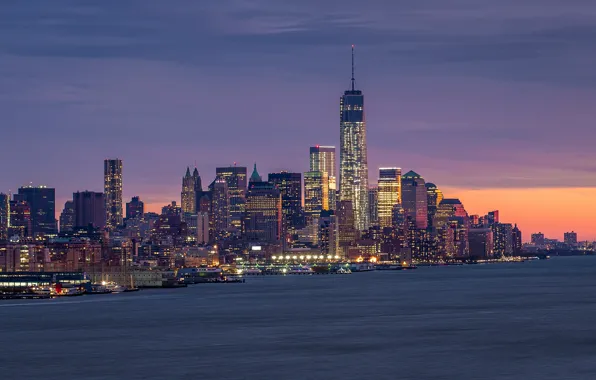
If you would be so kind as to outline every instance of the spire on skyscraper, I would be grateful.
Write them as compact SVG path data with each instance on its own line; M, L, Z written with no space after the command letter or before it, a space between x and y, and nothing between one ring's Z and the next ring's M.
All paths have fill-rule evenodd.
M352 69L351 86L351 90L354 91L355 89L355 85L354 68L354 44L352 44Z
M187 167L187 171L186 172L185 177L189 177L191 176L189 167Z
M251 175L249 182L262 182L262 179L257 170L257 166L255 161L253 172Z

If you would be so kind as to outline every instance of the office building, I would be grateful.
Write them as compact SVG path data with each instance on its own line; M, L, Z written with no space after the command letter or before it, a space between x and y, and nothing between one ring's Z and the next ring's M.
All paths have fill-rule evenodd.
M57 234L57 223L55 217L55 189L44 186L25 186L18 189L18 194L14 196L21 201L27 202L30 208L31 216L31 236L35 237L39 236Z
M428 224L428 214L427 193L424 180L420 175L413 171L410 171L402 176L402 205L406 213L406 216L412 219L415 223L416 228L421 229L426 229Z
M282 205L282 229L283 241L291 244L290 237L296 230L304 227L302 208L302 177L301 173L291 173L283 171L278 173L269 173L268 178L268 182L276 186L280 192Z
M307 223L313 222L320 217L322 211L326 211L329 210L329 200L328 193L329 189L328 184L328 178L327 173L318 171L304 172L304 212L306 217Z
M231 226L230 213L230 196L228 186L226 180L223 178L216 178L214 182L210 185L211 195L211 207L210 209L211 225L214 235L218 237Z
M564 243L570 247L575 248L573 247L577 247L578 242L577 237L577 233L573 232L568 232L564 233Z
M493 233L494 249L494 255L499 258L512 255L514 250L513 235L513 225L505 223L501 223L494 221L490 227ZM498 220L498 217L495 219Z
M73 201L69 200L70 201L66 201L62 212L61 213L59 221L60 226L60 232L63 233L72 232L75 227L75 221L76 217L75 206Z
M197 233L196 238L197 244L201 245L205 245L209 243L210 239L209 215L209 214L204 212L200 212L196 215L197 221Z
M246 241L253 242L275 244L280 242L282 227L282 220L281 197L280 190L274 185L267 182L257 181L260 177L255 167L249 186L246 196L246 209L244 219L244 230Z
M438 206L444 197L442 192L438 189L436 185L432 183L426 183L425 185L427 193L427 223L428 227L432 227L434 217L436 213Z
M216 176L226 180L228 187L230 202L230 211L231 225L239 229L241 228L243 215L245 208L247 185L247 167L233 166L216 168Z
M392 218L394 206L402 203L401 198L401 168L391 168L388 167L379 169L377 204L378 221L379 227L392 227Z
M327 256L334 256L338 254L337 224L337 219L333 212L334 211L323 211L319 219L319 229L318 242L321 254Z
M522 252L523 244L522 237L522 233L520 229L518 227L516 223L512 231L513 238L512 236L513 246L513 250L514 254L519 254Z
M122 225L123 221L123 200L122 196L123 188L123 167L121 159L106 159L104 162L104 195L106 215L106 228L109 230L113 230Z
M73 193L73 201L75 213L75 227L89 227L101 229L105 228L106 224L105 197L103 193L87 191Z
M474 258L479 259L487 259L491 258L495 255L494 251L493 240L493 230L490 228L480 227L482 228L471 228L469 231L469 255Z
M14 201L10 201L10 216L8 232L9 238L15 236L22 238L33 237L32 230L31 206L25 201L12 200Z
M327 173L329 186L328 195L329 193L329 207L332 211L335 209L337 189L336 158L336 150L334 146L322 146L318 145L310 148L310 171L313 172L319 171L320 172Z
M545 236L543 233L539 232L540 233L535 233L531 235L531 243L536 246L541 247L543 247L545 244Z
M195 168L191 176L190 168L188 166L186 173L182 180L181 204L182 214L193 214L197 212L197 208L196 204L197 198L197 193L202 191L201 177L198 172L197 168Z
M339 200L336 211L337 217L336 221L337 223L338 237L337 235L338 243L338 254L347 258L349 247L354 245L356 240L360 237L358 232L355 227L353 207L351 201L345 201Z
M369 221L371 226L379 226L378 211L378 187L370 187L368 193L369 203L368 201L369 207Z
M144 202L141 201L139 196L136 196L132 197L130 202L126 203L126 219L142 218L144 214Z
M355 90L354 67L354 51L352 46L352 68L351 89L346 91L340 100L340 201L351 202L354 216L355 227L359 232L368 229L369 221L368 192L368 170L365 114L364 107L364 97L361 90Z
M10 196L4 193L0 193L0 241L7 240L8 238L8 231L10 224Z

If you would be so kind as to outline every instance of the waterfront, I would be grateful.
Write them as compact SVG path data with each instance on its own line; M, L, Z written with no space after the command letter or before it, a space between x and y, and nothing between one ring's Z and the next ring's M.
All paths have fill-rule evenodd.
M590 379L596 377L596 323L596 257L571 257L521 263L420 268L415 271L381 271L339 276L292 276L250 277L246 283L222 286L205 284L181 289L147 290L138 293L32 301L5 301L0 303L0 345L6 349L0 359L3 379L42 378L47 379L165 378L286 379L368 379Z

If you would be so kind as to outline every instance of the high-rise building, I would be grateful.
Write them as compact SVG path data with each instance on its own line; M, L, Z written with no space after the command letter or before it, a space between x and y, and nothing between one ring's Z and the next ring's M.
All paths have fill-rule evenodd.
M244 219L244 231L246 240L253 242L268 243L275 244L280 242L282 226L281 193L278 188L268 182L256 181L260 177L255 167L249 186L246 197L246 209Z
M371 226L375 226L379 224L378 211L378 187L370 187L368 193L369 203L368 201L369 207L369 221Z
M531 243L536 246L541 247L545 245L545 236L543 233L539 232L540 233L535 233L531 235Z
M427 193L424 180L420 175L413 171L410 171L402 176L402 204L407 216L411 218L415 223L416 228L421 229L426 229L427 227L428 210L427 197Z
M90 227L101 229L105 228L106 224L105 197L103 193L87 191L73 193L73 201L75 213L75 227Z
M199 212L197 215L197 244L201 245L205 245L210 241L209 234L209 214L204 212Z
M296 230L304 227L302 212L302 178L301 173L291 173L283 171L278 173L269 173L268 177L268 181L279 189L281 195L282 205L282 231L284 242L290 243L290 235L294 234Z
M357 238L359 238L358 233L355 228L354 215L353 209L351 201L345 201L339 200L336 211L337 215L338 244L339 254L343 256L347 256L349 247L354 245Z
M577 232L576 234L573 230L572 232L568 232L564 233L564 243L567 245L571 247L577 247L578 242L577 237Z
M492 211L487 214L486 219L489 227L496 223L499 223L499 211L497 210L493 211Z
M139 196L136 196L132 197L130 202L126 203L126 219L130 219L139 218L143 217L144 213L144 202L141 201Z
M491 258L497 253L494 250L494 236L492 228L471 228L469 231L469 253L470 257L486 259Z
M493 222L490 227L493 233L494 248L494 252L495 256L499 257L510 256L513 254L513 225L505 223Z
M227 230L230 226L230 198L228 186L226 180L223 178L216 178L214 182L210 185L211 195L211 226L213 231L216 236L219 236L222 232Z
M225 179L228 185L228 188L230 200L230 212L231 224L236 228L240 229L242 225L242 220L245 209L247 185L247 167L232 166L216 168L216 176Z
M31 236L46 235L56 234L57 230L57 225L55 217L55 189L44 186L25 186L18 189L18 200L25 201L29 205L31 214Z
M121 159L106 159L104 162L104 189L106 217L106 228L109 230L113 230L122 225L123 221L123 200L122 196L123 188L123 167Z
M379 227L392 227L392 218L394 206L402 203L401 196L401 168L379 168L378 189L378 193L377 208Z
M304 212L308 223L312 222L320 217L322 211L329 210L329 200L328 193L329 189L328 184L328 177L326 172L314 171L304 172Z
M197 212L197 208L196 204L197 198L197 193L202 191L201 177L199 175L197 168L195 168L193 174L191 175L190 169L188 166L186 173L182 180L181 204L182 212L185 214L193 214Z
M319 171L325 173L327 173L329 186L329 207L332 211L335 209L337 189L336 158L335 159L336 151L335 146L322 146L318 145L314 147L310 147L310 171L312 172Z
M63 233L74 231L76 215L74 202L71 200L65 202L64 208L61 213L59 221L60 227L60 232Z
M10 209L9 232L8 230L9 238L16 235L21 238L32 237L32 222L30 205L26 201L20 200L12 200L9 205Z
M337 219L333 212L334 211L323 211L319 219L319 231L318 240L321 254L328 256L328 255L333 256L338 255L337 223Z
M512 237L513 245L513 250L514 254L520 254L522 251L522 246L523 248L522 241L522 233L520 229L518 227L516 223L512 231L513 239Z
M442 191L437 188L435 184L431 183L426 183L425 185L427 193L427 223L428 227L432 227L434 217L436 213L438 206L444 197Z
M346 91L340 100L340 201L347 201L352 203L355 224L355 228L360 231L366 230L369 224L368 189L368 167L367 158L366 125L364 107L364 97L361 90L355 90L354 67L354 51L352 45L352 68L351 89Z
M8 239L8 232L10 224L10 196L4 193L0 193L0 241Z

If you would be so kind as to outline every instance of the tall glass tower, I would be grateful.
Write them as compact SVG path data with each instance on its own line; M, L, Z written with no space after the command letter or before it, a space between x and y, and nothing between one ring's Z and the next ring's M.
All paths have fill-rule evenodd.
M106 218L106 228L109 230L114 230L123 223L122 182L122 160L115 158L117 159L108 159L104 160L104 187Z
M360 231L366 230L369 225L367 147L366 142L366 126L364 108L364 98L361 90L355 90L354 67L354 48L352 44L352 68L351 89L346 91L340 100L340 200L351 202L353 209L355 228Z

